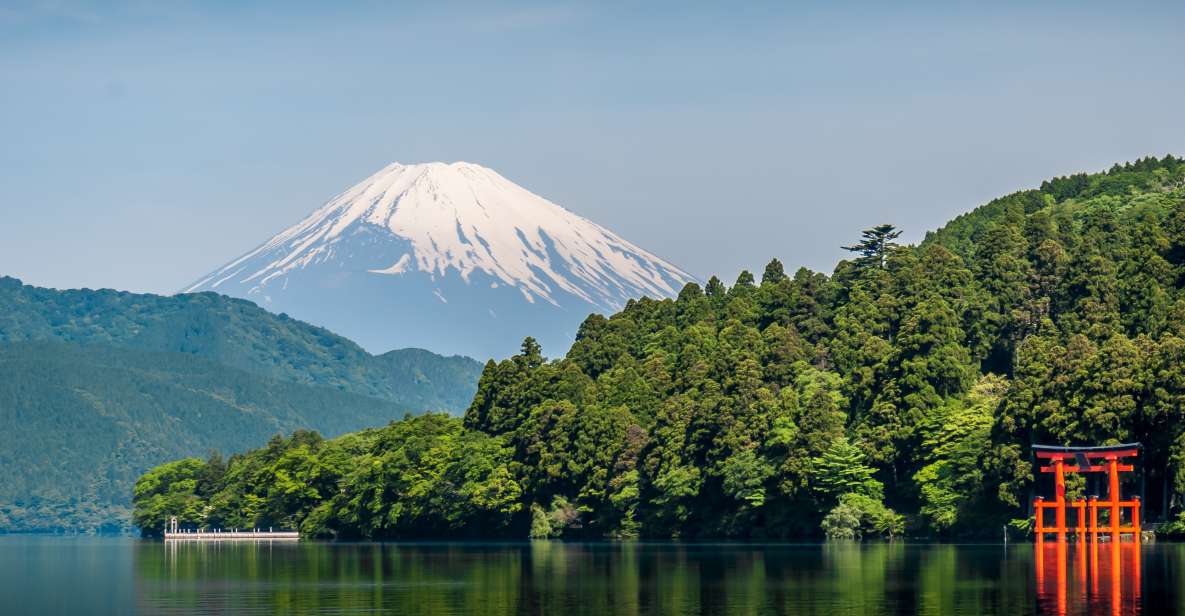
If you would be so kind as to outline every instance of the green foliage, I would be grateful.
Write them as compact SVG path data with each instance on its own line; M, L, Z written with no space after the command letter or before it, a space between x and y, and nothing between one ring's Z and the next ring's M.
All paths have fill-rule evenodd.
M198 493L200 479L206 468L205 462L195 458L186 458L155 467L137 480L133 492L136 505L132 522L149 535L159 535L173 515L191 524L204 522L206 512L204 504Z
M367 446L334 454L337 491L314 480L315 493L272 472L231 483L211 497L213 514L248 523L279 518L317 535L376 537L475 533L488 536L741 538L898 536L904 531L906 511L919 535L971 536L1021 517L1034 480L1030 444L1102 444L1135 440L1145 443L1142 462L1148 470L1147 515L1164 515L1185 491L1185 237L1185 165L1172 157L1142 161L1008 195L956 219L917 246L896 246L897 230L888 224L868 229L830 276L801 269L791 277L777 260L765 267L760 283L747 271L730 287L714 276L704 287L688 283L674 300L632 300L618 315L588 317L566 357L546 362L530 339L513 358L487 363L462 423L434 428L448 444L471 438L483 444L478 476L464 479L492 498L460 508L434 494L469 494L454 487L436 492L460 452L452 447L414 444L431 421L410 420L387 427L407 444L379 457ZM284 499L257 487L287 485Z
M847 438L842 436L835 439L832 444L815 462L812 469L812 487L827 500L834 502L844 495L855 494L878 500L882 499L884 487L882 483L873 478L874 469L864 464L864 456L860 449L848 442Z
M1176 540L1180 540L1185 539L1185 511L1178 513L1175 519L1168 522L1157 527L1155 531L1157 538Z
M509 471L510 449L498 438L463 429L460 420L440 414L429 414L393 422L389 426L326 440L314 432L299 431L286 439L274 437L266 447L231 457L223 469L204 483L193 479L212 464L192 459L162 465L143 475L135 488L135 518L144 535L159 533L162 521L175 514L183 525L198 527L246 528L293 528L311 536L373 539L436 536L496 536L507 532L521 507L522 490Z
M860 257L858 263L875 267L884 268L890 255L898 246L894 241L903 233L891 224L881 224L864 231L860 242L843 248L848 251L858 253Z
M841 496L837 504L822 520L821 527L826 537L835 540L850 540L876 536L891 538L902 535L905 526L904 517L885 507L877 498L865 494L853 493Z
M975 514L975 507L983 504L985 479L983 465L991 446L991 431L997 408L1008 387L1007 380L995 375L985 375L970 391L965 400L953 400L942 407L924 428L923 448L928 463L917 472L913 479L920 486L921 498L920 514L934 531L944 532Z
M530 508L531 516L531 524L528 536L531 539L551 539L559 534L554 528L553 530L551 517L545 509L537 503L532 503Z

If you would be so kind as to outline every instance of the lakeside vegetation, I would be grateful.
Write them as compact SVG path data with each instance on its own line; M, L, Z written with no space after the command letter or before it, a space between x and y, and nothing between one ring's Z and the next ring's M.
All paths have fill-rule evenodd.
M547 362L531 338L514 358L487 363L464 419L430 414L329 440L304 431L228 460L187 458L157 467L135 482L135 522L145 534L159 533L168 514L194 526L298 528L308 536L348 538L499 537L622 537L749 538L991 535L1010 521L1023 531L1034 478L1029 445L1141 442L1147 516L1169 518L1181 511L1185 474L1185 162L1166 156L1116 166L1104 173L1064 177L990 202L932 233L918 246L897 246L897 230L887 224L868 229L830 276L802 269L788 275L775 259L758 280L746 271L729 287L713 276L704 287L689 283L675 300L636 300L615 316L590 315L565 358ZM1068 485L1071 496L1089 489L1080 476Z

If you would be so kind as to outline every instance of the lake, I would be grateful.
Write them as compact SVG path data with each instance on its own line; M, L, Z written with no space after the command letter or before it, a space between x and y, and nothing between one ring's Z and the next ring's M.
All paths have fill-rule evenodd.
M868 544L791 545L640 543L270 543L169 543L123 538L0 536L0 613L9 614L377 613L458 615L477 614L820 614L1153 614L1185 613L1185 544L1155 544L1088 547L1047 542L1040 551L1032 545Z

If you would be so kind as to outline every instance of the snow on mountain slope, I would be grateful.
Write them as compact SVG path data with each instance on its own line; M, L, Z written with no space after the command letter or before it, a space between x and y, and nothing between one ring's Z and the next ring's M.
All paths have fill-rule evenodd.
M614 233L532 193L483 166L462 163L391 164L336 197L292 227L188 287L185 292L213 291L248 298L274 311L283 311L346 335L377 352L398 346L422 346L437 351L496 358L513 353L524 336L535 335L552 355L565 352L580 322L590 312L617 312L630 298L673 296L692 276Z

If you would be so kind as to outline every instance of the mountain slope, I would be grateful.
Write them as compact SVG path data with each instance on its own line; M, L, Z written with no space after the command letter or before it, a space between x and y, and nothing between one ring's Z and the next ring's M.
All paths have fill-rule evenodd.
M409 410L459 410L469 402L481 365L467 357L443 357L416 349L402 349L374 357L352 342L327 330L261 309L250 302L209 293L177 295L172 297L105 290L55 290L25 285L15 278L0 277L0 342L55 339L70 342L103 343L151 351L183 353L264 376L302 384L331 387L389 401Z
M1073 225L1073 219L1093 210L1111 210L1130 224L1141 212L1165 210L1173 205L1185 183L1181 176L1185 163L1171 155L1161 159L1148 157L1132 162L1114 165L1104 173L1079 173L1044 181L1039 188L1019 191L996 199L957 217L939 229L927 233L924 243L938 243L965 258L972 257L972 248L977 238L995 224L1022 221L1026 217L1039 213L1042 220L1061 221L1063 225Z
M0 344L0 464L0 529L10 531L45 531L114 530L128 527L131 486L137 476L151 466L172 458L204 454L213 449L228 453L242 451L274 435L300 429L314 429L331 435L386 423L410 410L397 404L333 389L292 383L225 366L182 353L170 353L52 341Z
M415 346L485 358L511 354L527 334L536 336L550 352L563 352L571 342L577 325L589 312L614 312L634 297L672 297L692 276L604 228L527 191L489 169L471 163L396 165L388 166L334 198L300 222L186 288L187 293L211 290L252 300L276 312L283 311L336 330L372 349Z
M205 454L212 448L231 454L275 434L310 428L332 434L383 424L407 414L441 409L456 412L470 402L482 365L467 357L444 357L418 349L402 349L374 357L346 338L282 315L277 316L249 302L208 293L169 297L102 290L61 291L28 286L13 278L0 278L0 469L0 530L72 530L127 527L130 481L148 467L174 457Z

